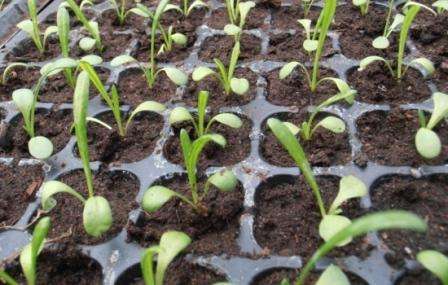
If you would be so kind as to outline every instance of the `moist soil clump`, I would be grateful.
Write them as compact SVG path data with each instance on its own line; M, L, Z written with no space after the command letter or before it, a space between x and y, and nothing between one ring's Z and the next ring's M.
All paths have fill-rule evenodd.
M225 193L212 186L207 195L203 198L202 203L207 209L207 212L199 213L190 206L182 202L178 198L174 198L169 201L160 209L153 213L142 212L135 223L131 221L128 227L128 237L129 241L136 241L142 246L147 247L159 241L162 234L168 230L173 230L182 231L191 237L193 241L188 250L193 254L210 254L219 255L224 253L229 254L238 254L239 250L237 243L237 239L239 231L239 217L243 210L243 192L242 185L238 184L237 188L234 191ZM188 184L186 176L175 174L172 178L164 179L154 183L153 185L162 185L191 198L191 193ZM206 179L199 179L198 188L201 195Z
M447 162L448 152L448 124L442 121L434 130L440 137L442 144L442 151L439 156L431 160L425 159L419 155L415 147L415 136L419 128L418 114L416 110L404 110L395 108L390 111L374 111L363 114L357 121L358 136L362 144L362 151L367 155L370 160L380 164L397 166L408 165L415 167L421 165L439 165Z
M231 166L245 159L250 153L251 146L249 137L251 130L251 122L247 119L243 117L242 119L243 123L242 127L237 129L232 128L216 122L212 126L209 133L214 133L221 134L226 140L225 148L211 142L205 147L199 159L198 165L200 169L205 169L211 166ZM174 135L169 138L164 147L164 155L169 161L174 163L184 165L184 161L179 136L182 128L186 130L189 134L190 138L196 138L194 127L193 127L189 121L187 125L181 123L173 127Z
M24 213L29 203L35 199L35 195L43 182L44 176L44 172L41 165L26 165L20 166L14 163L15 164L8 165L0 164L0 229L5 226L11 226L18 222Z
M235 43L233 36L223 35L217 35L206 38L204 41L199 52L199 59L206 62L212 62L215 58L219 59L227 66L229 63L231 55ZM240 49L239 62L245 62L253 60L260 54L261 50L261 39L251 34L243 33L241 37L240 44Z
M448 228L446 224L448 196L448 176L443 174L439 174L417 179L407 176L390 176L381 179L373 189L371 197L372 203L372 211L380 211L392 209L397 209L411 211L419 216L428 223L428 228L427 233L419 233L407 231L388 231L380 234L382 240L391 252L388 255L388 262L395 267L400 267L404 265L404 259L415 259L416 254L422 250L431 249L438 250L445 254L448 254Z
M322 243L318 230L321 218L317 203L312 191L302 177L288 176L274 176L262 184L257 190L257 194L255 198L256 212L254 226L255 238L260 245L273 254L288 255L300 255L306 261ZM363 258L367 256L370 246L365 238L357 238L347 245L336 249L328 255L333 256L348 256L353 255ZM317 179L325 205L329 205L337 195L339 178L334 176L319 176ZM342 206L344 216L353 219L362 215L364 211L359 207L359 199L352 199Z
M319 127L308 141L301 139L301 144L306 154L309 161L313 166L326 167L336 165L342 165L348 163L351 159L351 152L348 133L335 134L326 129ZM296 164L269 128L264 123L263 132L264 136L260 144L260 151L263 158L271 164L284 167L294 167ZM309 113L302 109L299 113L283 113L273 116L283 121L291 122L297 126L309 118ZM315 119L315 124L330 114L319 114Z
M119 135L116 121L111 111L98 116L99 119L112 127L112 131L98 124L91 124L87 130L88 134L89 153L91 161L113 162L128 163L141 160L150 155L153 151L163 126L163 120L162 116L151 112L143 112L135 116L129 126L125 137ZM127 116L122 116L122 121L127 122ZM78 155L77 146L74 153Z
M35 130L36 136L44 136L52 141L54 148L53 154L62 150L66 145L71 137L70 132L70 128L73 121L70 110L54 110L37 109L35 119ZM28 151L28 142L30 138L23 127L23 118L21 114L19 114L9 123L5 123L3 127L5 131L0 132L0 156L6 157L23 158L30 158L31 156Z
M266 75L267 83L267 100L275 105L288 106L296 106L300 109L305 108L310 105L317 105L332 96L338 93L336 86L331 81L325 81L318 85L316 92L311 92L308 82L302 71L297 67L289 76L282 80L279 77L279 69L276 69L270 72ZM334 71L327 69L321 69L320 78L329 77L337 77Z
M64 193L54 195L57 205L47 214L51 217L52 225L49 234L49 238L56 238L65 236L63 240L73 244L98 244L109 240L119 234L121 230L125 227L128 221L128 215L130 211L138 207L135 198L139 189L139 181L133 175L119 171L110 172L101 169L94 174L93 180L95 195L102 196L108 200L112 211L113 221L112 227L104 234L100 237L96 238L89 236L84 230L82 217L83 211L83 206L81 202L74 197ZM84 173L81 168L63 175L57 179L71 187L86 198L88 197L88 193Z
M217 110L222 107L239 106L247 104L255 98L257 90L257 81L258 77L257 74L252 71L248 68L237 68L234 73L234 77L239 78L246 78L249 82L249 89L247 93L240 95L231 92L231 94L226 94L224 89L219 79L214 76L209 76L198 82L189 79L188 87L183 96L181 101L190 106L197 107L198 93L203 90L208 90L210 97L208 104L213 110Z
M348 82L358 93L355 100L372 104L394 104L417 103L430 98L431 94L430 90L424 77L416 70L410 67L400 81L393 77L387 67L383 64L377 63L373 63L367 67L364 71L358 71L356 68L350 71L348 75ZM394 62L391 66L395 66Z

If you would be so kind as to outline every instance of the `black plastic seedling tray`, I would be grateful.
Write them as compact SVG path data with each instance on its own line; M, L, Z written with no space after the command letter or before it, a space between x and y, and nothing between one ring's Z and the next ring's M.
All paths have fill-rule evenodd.
M250 120L252 125L250 155L242 161L232 167L244 188L244 210L240 218L240 229L237 241L241 252L236 255L205 256L187 255L189 261L208 268L224 276L233 284L253 284L255 278L277 269L300 269L303 264L301 257L271 254L258 244L254 232L254 221L257 214L256 196L259 186L273 177L296 176L300 174L296 167L280 167L269 164L259 154L260 144L264 137L263 126L267 119L275 114L286 112L295 113L298 108L273 105L266 100L267 82L263 75L281 66L282 62L257 60L241 63L241 67L247 67L258 75L256 97L248 104L236 107L224 107L222 110L238 113ZM352 174L359 178L371 189L381 177L393 175L408 176L416 178L448 173L448 165L426 166L415 168L408 166L385 166L369 161L362 168L353 162L363 150L357 135L356 120L365 113L376 110L388 111L391 106L368 104L357 101L351 106L333 106L325 110L343 119L347 126L351 151L351 161L344 165L314 168L316 175L342 176ZM83 252L101 265L103 276L103 284L115 284L118 279L122 285L127 283L123 276L138 271L138 266L143 248L137 243L126 241L127 232L124 228L117 236L103 243L95 245L79 245ZM388 265L385 257L386 251L378 234L372 232L366 240L373 248L365 259L353 256L340 257L333 260L347 272L353 273L369 284L382 285L395 284L407 270L419 266L411 260L399 269ZM135 200L140 201L145 190L160 178L183 172L183 168L168 161L163 154L163 146L173 132L168 123L168 110L164 116L164 125L158 142L152 154L139 162L103 165L110 171L122 171L135 175L140 183L139 191ZM12 256L29 241L30 233L19 229L28 223L40 206L39 199L30 203L23 216L12 228L0 232L0 259L3 260ZM43 164L46 180L55 179L61 175L82 167L81 162L74 154L75 138L71 137L66 146ZM347 71L357 65L357 61L347 58L341 54L337 34L331 33L332 44L337 53L331 57L324 59L323 66L332 69L344 80L347 75ZM202 25L196 29L197 38L192 51L188 58L175 64L190 73L194 67L203 64L198 58L198 52L203 42L207 37L224 33ZM283 32L270 27L271 16L267 15L263 29L254 29L245 31L261 39L261 56L267 53L269 42L269 34ZM11 122L19 114L11 102L0 102L0 109L4 111L3 124ZM108 110L97 95L89 101L89 114L93 117ZM5 55L11 50L22 44L26 36L19 32L7 44L0 57L6 65ZM108 84L116 83L120 74L135 66L114 69L106 62L100 66L111 71ZM420 103L400 105L401 109L432 109L431 100ZM40 15L41 20L55 12L61 1L53 1ZM96 16L111 8L107 1L96 5L92 9ZM372 206L370 197L366 197L361 200L361 208L367 212ZM140 208L129 213L129 219L135 222L141 212ZM213 1L206 17L210 17L212 10L223 6L217 1ZM2 164L15 164L13 157L0 157ZM21 159L19 164L41 164L41 162L30 159ZM327 259L319 261L318 270L325 268L332 260ZM125 52L130 53L136 48L136 41L130 41ZM55 105L51 103L39 103L38 108L51 109ZM70 110L73 106L69 103L62 103L57 108ZM79 27L71 32L74 39L79 37ZM12 16L0 17L0 25L5 21L10 21ZM409 42L410 55L416 52L415 46ZM92 162L92 168L97 170L101 162ZM177 88L177 95L184 93L185 88ZM431 90L436 90L435 84L430 83ZM168 109L180 104L169 104ZM208 168L209 173L219 168ZM40 66L46 62L40 62L33 65ZM128 110L130 106L123 106L123 110ZM286 7L292 3L282 3ZM122 31L119 33L130 33L130 31Z

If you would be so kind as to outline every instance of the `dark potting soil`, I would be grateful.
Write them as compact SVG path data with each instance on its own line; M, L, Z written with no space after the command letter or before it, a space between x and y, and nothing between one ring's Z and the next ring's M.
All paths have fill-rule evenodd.
M306 38L307 37L298 30L295 34L285 33L274 33L270 35L269 40L268 52L267 55L260 56L260 60L266 59L280 61L289 61L293 60L301 62L311 61L313 57L305 51L302 47L303 43ZM336 53L332 46L332 41L328 38L325 43L324 50L321 57L328 57Z
M348 32L342 32L339 37L339 41L341 48L342 53L347 57L356 59L361 60L366 57L375 55L380 56L384 58L396 58L396 54L398 53L398 35L393 34L389 37L390 45L387 49L379 50L381 49L375 49L372 45L372 41L376 38L363 35L358 33Z
M338 93L336 86L331 81L325 81L318 85L316 92L312 93L309 87L309 85L303 72L298 66L288 77L282 80L279 77L279 69L276 69L270 72L266 75L267 83L267 100L275 105L290 106L296 106L300 109L310 105L317 105L332 96ZM334 71L327 69L321 69L320 74L320 78L329 77L338 77Z
M109 26L103 29L105 31L101 31L101 42L103 46L103 50L100 52L96 49L92 51L86 52L82 50L79 46L79 40L76 44L71 50L72 55L76 57L80 57L94 53L100 55L104 61L110 61L114 58L125 53L130 47L132 36L129 34L125 34L117 32L114 32L114 26Z
M147 247L159 241L162 234L168 230L175 230L182 231L191 237L193 241L189 248L189 252L195 254L212 254L219 255L224 253L229 254L238 254L239 250L237 243L237 239L239 231L239 217L243 210L243 192L242 185L238 183L238 187L234 191L225 193L212 186L207 194L201 202L207 209L207 213L198 213L190 206L181 201L177 198L173 198L168 202L159 210L154 213L148 213L143 211L135 223L131 221L128 227L128 240L137 242L142 246ZM191 198L191 195L186 176L175 174L172 178L162 179L152 185L162 185ZM205 181L202 178L198 184L199 194L201 194Z
M112 112L106 112L96 117L106 123L114 129L110 130L98 124L94 123L89 123L88 134L89 152L91 161L114 162L130 163L141 160L150 155L153 151L163 126L163 119L161 115L149 112L143 112L135 116L128 129L125 137L121 137L118 132L117 124ZM127 123L127 116L122 114L122 120ZM78 152L77 147L74 148L75 153L78 157Z
M53 154L62 150L66 145L71 137L70 132L70 127L73 121L70 110L54 110L37 109L35 119L35 130L36 136L44 136L52 141L54 148ZM0 155L4 157L25 158L29 158L31 157L28 151L28 145L29 137L23 127L23 118L21 114L18 114L9 124L5 123L8 131L0 133L3 135L0 139Z
M310 9L309 13L305 18L304 11L301 5L296 5L292 6L284 6L279 8L272 11L271 22L272 28L286 30L290 29L297 30L303 30L302 26L296 21L299 19L311 19L314 25L318 18L320 13L320 9L314 8Z
M432 95L425 79L421 73L413 68L409 68L401 81L397 81L391 74L385 65L381 63L373 63L367 67L364 71L358 71L356 68L349 71L348 78L347 80L350 86L357 90L358 94L355 98L359 101L374 104L393 104L416 103L426 100ZM393 63L393 67L397 64Z
M438 90L441 92L448 93L448 60L443 63L442 62L441 69L436 70L432 77L433 81L436 85ZM445 64L445 68L443 70L442 68Z
M208 285L226 281L226 279L223 275L219 275L213 271L204 267L192 263L183 258L176 258L169 266L166 272L164 284L191 285L191 284L200 285ZM122 274L117 281L116 285L144 285L144 281L142 276L140 264L137 264L132 267Z
M253 8L252 8L247 16L245 26L244 24L244 29L247 30L260 28L264 28L263 27L265 20L269 13L269 10L263 5L258 4ZM211 28L219 30L223 30L225 26L230 23L228 16L227 10L224 6L224 8L220 8L212 11L210 18L207 20L206 24Z
M216 58L220 59L226 66L228 65L231 55L232 50L234 46L234 39L232 36L224 35L215 35L205 39L202 45L198 55L200 60L207 62L212 62ZM254 35L245 33L241 35L240 46L240 51L239 62L242 62L254 60L261 52L261 39Z
M145 18L144 18L133 13L129 13L126 17L123 25L120 25L119 19L115 9L112 9L104 11L98 21L100 27L106 26L107 27L113 27L115 31L123 31L132 30L133 34L140 33L144 33L146 28L149 26L145 24ZM133 4L129 3L128 2L127 9L132 8Z
M58 37L50 36L47 40L45 49L43 53L40 53L32 40L28 38L23 41L9 52L6 55L6 59L10 62L40 62L52 59L57 57L60 55L59 42L57 38Z
M32 67L24 68L26 67L14 67L10 72L7 77L6 76L7 80L6 84L0 84L0 101L7 101L12 100L12 92L17 89L24 88L32 88L36 83L40 76L39 69ZM4 69L1 69L0 72L1 76L3 76Z
M178 11L172 10L165 12L159 22L166 28L170 26L177 28L181 26L185 27L189 27L190 30L194 30L197 26L201 25L203 21L206 14L207 10L206 8L194 8L187 17L183 15ZM174 4L175 0L170 3Z
M309 161L313 166L326 167L336 165L342 165L348 163L351 159L351 151L348 133L335 134L321 127L319 127L313 135L311 140L307 141L300 138L300 142L306 154ZM271 164L284 167L294 167L296 165L290 156L264 122L263 129L263 138L260 144L260 152L263 158ZM290 122L298 126L309 118L309 113L302 109L297 113L281 113L274 116L280 120ZM330 114L320 114L315 118L314 125Z
M411 166L443 164L447 161L448 153L448 128L447 124L443 122L433 129L439 136L442 142L442 152L438 157L431 160L425 159L419 155L415 147L415 136L419 128L418 115L416 110L403 110L395 108L388 112L384 111L374 111L366 113L357 119L358 137L363 145L362 150L368 157L372 161L385 165L409 165Z
M14 163L15 164L8 165L0 164L0 229L5 226L12 226L19 220L24 213L27 207L29 202L33 201L36 194L44 178L44 173L42 169L42 165L26 165L20 166Z
M151 100L163 103L167 102L175 98L176 94L176 85L168 78L164 72L160 72L152 89L149 88L144 74L142 70L138 68L131 68L121 73L117 83L121 101L134 107L145 101Z
M318 230L321 218L317 203L312 191L302 177L281 175L270 178L257 189L255 200L256 210L254 225L254 232L255 238L260 245L271 253L283 255L300 255L306 261L323 242L319 235ZM337 194L340 178L333 176L318 176L317 179L325 205L330 205ZM366 256L370 247L364 238L358 238L345 246L334 250L328 255L333 256L347 256L354 255L360 257ZM342 206L343 215L352 219L361 216L364 211L360 208L358 199L353 199Z
M250 285L279 285L284 278L291 282L291 285L295 281L299 274L298 270L292 269L280 268L282 269L274 269L263 273L256 277L254 281ZM349 280L351 285L366 285L369 284L355 274L345 272L345 273ZM311 285L316 283L322 273L315 272L311 272L306 281L305 280L305 284Z
M189 56L192 51L193 46L196 40L196 34L192 31L186 31L179 29L178 31L177 29L172 31L175 33L181 33L187 36L187 43L183 46L178 45L173 43L171 51L166 51L160 54L157 53L164 42L162 37L157 37L156 39L155 48L156 58L158 62L178 62L184 60ZM138 61L143 62L150 62L150 36L145 34L139 38L137 43L137 47L133 53L133 55Z
M397 209L411 211L418 215L428 223L428 229L426 233L419 233L408 231L391 231L380 234L382 240L391 252L388 256L388 262L395 266L403 265L404 259L415 259L416 254L421 250L434 249L446 254L448 253L448 228L446 224L446 219L448 216L448 211L446 206L448 202L448 175L439 174L417 179L407 176L390 176L380 179L372 190L371 195L373 210L377 211L391 209Z
M73 100L74 92L74 88L69 85L65 76L63 72L61 72L47 79L45 84L41 88L39 94L39 102L45 102L58 104L65 103L71 103ZM107 82L110 72L108 69L98 67L95 69L103 83ZM91 98L99 94L94 85L91 82L90 87L89 97ZM74 75L75 81L77 77Z
M245 95L240 95L233 93L227 95L219 79L214 76L209 76L198 82L193 81L190 77L187 89L184 93L181 101L190 106L197 107L197 101L198 93L203 90L207 90L210 94L209 105L214 111L222 107L239 106L245 105L255 98L258 75L249 69L247 68L237 68L234 73L234 77L241 78L246 78L249 82L249 90Z
M49 284L72 285L98 285L102 284L102 270L99 263L74 249L58 245L57 249L47 248L38 256L37 269L37 275L36 284L41 285ZM9 273L22 284L26 284L26 280L21 270L18 260L16 260L7 266L5 271Z
M113 225L103 236L96 238L90 236L85 232L82 221L83 207L82 203L73 196L66 194L56 194L55 197L57 204L48 214L51 218L52 224L49 234L49 238L55 238L67 236L61 240L72 242L74 244L98 244L109 240L117 235L126 225L128 221L128 215L130 211L138 207L135 198L139 189L139 180L134 176L128 173L117 171L111 172L101 169L94 174L93 180L95 195L102 196L108 200L112 210L113 220ZM78 169L63 175L56 180L66 184L85 197L87 197L87 188L84 173L81 169Z
M212 142L209 143L204 149L200 157L198 166L201 170L211 166L231 166L245 159L250 153L251 145L249 136L251 132L252 123L247 118L241 117L243 124L241 128L235 129L215 122L210 129L210 133L215 133L223 135L227 142L224 148ZM174 163L184 165L184 161L180 143L179 135L182 128L186 129L191 139L196 138L194 129L190 122L187 124L179 124L173 128L174 135L170 137L164 146L164 156L170 161Z

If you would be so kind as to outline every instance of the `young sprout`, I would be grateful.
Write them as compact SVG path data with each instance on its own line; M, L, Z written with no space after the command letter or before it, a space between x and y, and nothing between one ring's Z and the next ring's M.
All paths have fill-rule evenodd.
M302 123L300 127L297 126L289 122L284 122L291 132L295 135L300 134L304 140L310 140L315 132L320 126L336 134L345 132L345 125L344 121L339 118L335 116L328 116L323 119L317 123L313 124L316 116L325 108L339 101L344 100L349 102L353 102L354 96L356 93L356 91L349 88L347 84L343 81L339 79L336 79L341 82L338 84L345 84L346 92L337 94L329 98L316 107L311 114L308 121Z
M160 26L160 30L162 35L163 41L163 43L158 52L158 54L162 54L162 53L171 51L173 47L173 43L180 46L184 46L187 42L187 38L184 34L180 33L173 33L173 28L171 25L166 32L162 26Z
M118 4L117 0L109 0L109 1L113 7L116 13L119 23L120 26L123 26L125 22L125 20L129 13L130 12L126 10L126 0L121 0L120 4Z
M255 2L251 1L243 2L239 3L241 2L238 0L225 0L225 4L227 11L228 16L230 23L231 24L237 26L239 21L240 27L242 30L247 14L251 8L255 6Z
M37 9L35 0L27 0L28 8L30 19L24 20L17 24L17 27L22 30L29 35L32 39L36 47L42 55L44 53L47 39L51 34L57 33L57 26L49 26L45 31L42 39L42 34L39 28L39 25L37 17Z
M69 52L70 51L69 44L70 22L70 17L65 5L60 5L57 12L57 25L61 55L66 58L70 57ZM72 68L67 68L63 71L69 85L73 88L75 87L75 79Z
M198 95L198 118L196 122L192 114L184 107L177 107L172 110L169 117L169 122L171 126L177 123L189 121L193 124L197 139L204 135L209 134L210 127L216 122L223 124L232 128L239 128L242 126L242 122L240 118L234 114L230 113L221 113L211 118L206 126L205 124L206 109L209 97L209 91L200 91Z
M237 26L237 21L233 22L232 22L224 27L224 31L229 35L234 36L236 37L236 41L239 41L241 33L245 25L247 16L250 10L256 5L255 2L251 1L247 1L245 2L239 3L238 2L236 11L237 10L239 17L239 23Z
M370 3L370 0L352 0L353 5L359 7L362 16L363 14L363 16L367 15Z
M91 37L86 37L82 39L79 44L81 49L88 51L92 50L94 46L100 51L102 51L103 47L101 40L98 23L94 21L89 21L82 11L81 7L76 4L75 0L66 0L62 5L68 6L73 11L77 18L82 24L84 28L88 31Z
M34 229L32 238L31 242L22 249L20 254L19 261L24 275L26 279L28 285L36 285L36 277L37 259L42 249L51 224L49 217L44 217L39 220ZM17 281L3 270L0 267L0 281L2 281L9 285L17 285L20 283Z
M56 206L56 201L52 196L58 193L66 193L72 195L84 204L83 215L83 223L85 231L90 235L94 237L99 237L111 227L113 221L112 216L112 212L108 201L103 196L94 196L93 178L89 163L89 158L87 134L87 113L89 93L89 78L87 72L83 71L78 76L74 93L73 108L74 123L78 149L82 161L88 192L88 197L86 200L84 197L69 186L61 182L53 180L44 183L41 188L41 205L43 210L47 212Z
M416 134L415 138L415 142L416 148L420 155L427 159L431 159L436 157L440 154L442 146L441 141L439 137L433 130L448 114L448 95L440 92L435 92L433 95L433 101L434 107L429 121L427 123L423 111L419 110L419 119L420 127Z
M377 49L384 49L388 48L390 44L389 39L390 35L402 24L404 20L404 16L400 13L396 14L392 23L390 23L391 18L393 9L394 7L394 2L393 0L389 0L388 3L388 12L387 14L385 26L382 35L375 38L372 42L372 46Z
M445 11L448 11L448 0L439 0L432 3L432 6L436 8L438 14L442 14L444 10Z
M152 246L145 250L140 262L145 285L163 285L164 276L169 265L174 259L178 255L191 243L190 237L185 233L177 231L168 231L163 233L160 240L159 245ZM154 256L157 255L157 263L155 273L153 269Z
M323 202L320 190L304 151L298 140L295 137L286 124L274 118L270 118L267 123L271 130L296 163L313 192L317 202L322 218L319 227L319 233L322 238L327 241L336 233L341 229L351 224L350 219L339 214L342 212L341 205L350 199L362 197L367 194L367 188L361 180L351 175L343 177L340 181L338 194L327 211ZM352 240L348 239L337 245L342 246L347 244Z
M240 53L240 42L236 41L234 46L232 52L228 68L227 70L225 66L222 61L216 58L214 59L215 65L218 71L217 72L210 68L205 66L202 66L195 68L192 74L192 79L195 81L200 81L209 76L215 76L220 82L226 94L229 95L233 92L239 95L244 95L249 89L249 82L247 79L234 77L234 74Z
M425 268L431 272L440 279L443 285L448 285L448 257L437 251L433 250L425 250L417 253L417 259Z
M407 71L410 66L419 66L425 69L426 73L429 75L434 72L434 64L429 60L422 57L414 59L408 63L406 67L403 70L403 64L405 47L411 25L417 14L422 7L430 11L435 14L433 10L419 3L408 1L403 8L405 10L403 19L401 21L400 17L396 18L390 27L395 29L395 24L398 25L402 22L400 33L398 54L396 60L396 68L394 69L391 60L387 60L379 56L369 56L361 60L359 66L358 70L362 71L369 65L377 61L384 62L391 74L396 80L400 81ZM388 43L387 37L383 37L375 39L374 46L383 47L388 47L389 43Z
M318 86L323 80L318 80L320 64L320 60L322 55L325 42L332 21L336 10L337 0L327 0L325 3L314 30L313 39L308 38L304 43L305 49L310 52L315 51L311 76L304 64L294 61L288 63L282 67L279 73L279 78L283 79L290 75L297 66L300 66L305 75L310 88L312 92L316 91ZM305 27L305 31L309 30L311 22L303 21L298 22ZM318 34L318 39L316 39Z
M12 73L15 68L19 67L23 67L27 68L31 65L24 63L18 62L15 62L8 64L6 68L4 70L1 79L0 84L2 85L6 85L8 80L8 76Z
M343 242L365 234L372 231L376 231L393 229L408 230L423 232L427 229L426 223L420 218L414 214L409 212L397 210L390 210L369 214L356 219L349 225L341 229L322 245L318 248L302 270L295 284L300 285L304 284L309 274L314 267L317 261L325 256L336 247ZM317 284L322 285L347 284L347 278L343 272L334 265L327 268L322 275Z
M194 3L189 4L189 0L182 0L182 9L179 5L169 4L167 5L165 9L165 12L169 10L176 10L183 14L184 16L188 17L189 15L194 9L202 7L208 7L208 5L202 1L200 0L196 0L192 2Z

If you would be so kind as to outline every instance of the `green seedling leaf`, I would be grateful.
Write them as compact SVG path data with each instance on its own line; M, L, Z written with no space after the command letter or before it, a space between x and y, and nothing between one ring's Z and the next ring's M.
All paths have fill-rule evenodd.
M434 106L432 114L427 126L428 129L432 129L444 118L448 116L448 95L440 92L435 92L432 97Z
M330 240L333 236L341 230L350 225L351 223L350 219L347 218L343 216L337 215L330 215L332 214L324 216L319 225L319 235L326 241ZM336 246L340 247L346 245L351 242L352 239L350 237L348 238L343 240L339 242Z
M307 39L303 41L303 47L307 52L311 52L316 50L318 46L318 42L317 40Z
M105 122L93 117L86 117L86 121L88 122L92 122L100 125L104 127L109 130L110 130L114 129L109 125L106 123Z
M197 0L193 2L190 6L187 11L187 15L194 9L198 7L208 7L208 5L202 1L201 0Z
M189 121L194 121L193 117L187 109L183 107L175 107L171 112L169 117L169 121L170 125L172 125L180 122Z
M69 57L69 43L70 21L70 17L68 12L66 8L64 5L60 5L57 12L57 24L59 40L61 50L61 54L65 57Z
M354 0L352 1L353 5L358 6L358 7L366 4L367 2L367 0Z
M187 43L187 38L184 34L180 33L176 33L172 35L171 34L171 38L175 44L183 46Z
M254 7L255 7L255 2L251 1L247 1L245 2L240 2L238 5L238 7L240 15L240 23L241 29L245 22L245 20L250 10Z
M417 260L428 270L438 277L442 281L443 285L448 285L448 258L441 253L434 250L425 250L417 253Z
M159 246L151 246L151 247L145 250L142 256L140 264L143 277L145 283L143 284L155 285L155 274L153 270L154 256L154 255L159 253L161 249L160 248Z
M68 68L74 68L78 66L78 61L71 58L61 58L46 64L40 69L40 74L43 76L52 76L62 71L63 69Z
M100 196L93 196L88 199L85 203L83 213L83 223L85 231L90 235L94 237L98 237L109 230L113 222L112 213L109 203L104 197Z
M162 69L166 74L172 82L179 86L183 85L187 85L186 84L188 80L188 76L185 73L180 70L176 68L170 67L166 67Z
M58 27L56 26L50 26L45 30L44 35L43 42L45 43L47 39L47 38L53 34L57 34L58 32Z
M189 236L182 232L176 231L168 231L163 234L160 241L159 245L160 249L157 260L156 277L156 285L163 285L164 276L167 269L169 265L179 253L185 249L191 242L191 240Z
M0 281L1 281L8 285L19 285L14 278L13 278L7 273L2 269L0 269Z
M163 12L166 12L171 10L175 10L181 13L183 13L182 9L177 5L171 4L170 3L166 5Z
M345 130L345 122L339 118L334 116L328 116L322 120L317 124L316 124L315 128L319 127L323 127L329 130L334 133L343 133Z
M347 277L344 273L339 267L332 264L330 266L325 269L325 270L319 278L315 285L350 285L350 283Z
M208 182L215 186L217 188L221 191L226 192L230 192L234 190L236 188L238 181L236 177L232 171L225 169L226 170L216 172L216 173L209 177Z
M130 9L129 12L132 13L137 14L135 15L141 16L145 18L152 18L153 16L153 14L150 9L140 3L138 3L137 2L136 7Z
M103 61L103 59L99 56L95 55L91 54L93 55L88 55L84 56L79 60L85 62L86 62L93 66L101 64Z
M380 36L376 38L372 41L372 46L377 49L385 49L389 47L390 43L387 37L384 36Z
M448 12L448 1L446 0L437 0L439 1L435 1L432 5L434 7L438 9L440 9L447 10Z
M42 249L51 224L49 216L44 218L40 219L33 231L33 235L31 243L24 247L21 252L19 259L22 270L27 280L27 284L32 285L36 284L36 277L37 257Z
M79 47L83 50L87 52L92 50L95 46L96 42L93 38L87 37L83 37L79 42Z
M414 231L422 232L426 231L427 227L426 223L420 218L414 214L409 212L396 210L390 210L366 215L360 218L354 219L350 225L337 233L329 240L324 243L313 255L303 269L297 282L298 285L303 285L308 275L318 261L334 248L338 244L349 238L355 238L368 232L375 231L393 229L411 230Z
M215 71L209 68L204 66L200 66L195 69L192 74L192 79L195 81L200 81L204 78L210 75L215 74Z
M152 186L145 192L143 197L142 204L142 208L146 211L150 213L156 212L158 210L167 202L173 197L178 195L177 194L177 193L165 187L161 186Z
M294 136L295 136L300 132L300 128L294 124L289 122L283 122L283 123Z
M244 95L249 89L249 83L247 79L243 78L232 78L230 81L230 86L232 91L237 94L240 95Z
M309 38L311 33L311 22L312 24L311 20L307 19L300 19L296 21L304 28L305 32L305 33L307 36L307 38Z
M415 143L418 153L425 158L430 159L437 157L440 154L442 146L439 136L433 131L427 128L420 128L417 132L415 139Z
M56 200L52 196L59 193L66 193L71 195L75 197L83 203L86 201L79 193L74 190L69 186L61 182L57 181L49 181L42 184L41 189L41 206L43 211L47 212L53 209L57 205Z
M12 92L12 99L14 103L17 108L22 114L25 119L29 118L30 112L32 108L34 101L34 95L32 90L23 88L22 89L18 89Z
M12 72L12 70L16 68L17 67L25 67L25 68L29 66L28 64L19 62L13 62L15 63L10 63L5 69L3 73L1 85L2 83L3 85L7 84L8 75Z
M216 121L232 128L239 128L242 126L242 122L240 118L236 115L231 113L222 113L213 117L211 121Z
M392 23L389 27L387 33L386 32L386 37L389 37L391 33L399 27L404 21L405 17L401 14L397 13L399 14L396 14Z
M53 151L53 145L51 141L47 138L42 136L38 136L31 138L28 143L28 145L29 153L35 158L43 160L48 158L52 155Z
M133 57L129 55L127 55L123 54L125 55L120 55L112 59L110 63L112 67L116 67L124 65L131 63L137 62L137 60Z
M359 65L359 69L357 70L361 71L365 70L367 66L373 63L373 62L380 61L387 63L387 60L379 56L368 56L360 61Z
M235 36L237 35L242 31L241 28L233 24L228 24L224 27L224 31L227 35L231 36Z
M29 19L19 22L16 26L26 33L32 38L34 37L34 29L33 22Z
M339 208L342 204L350 199L355 198L363 197L368 193L366 185L359 179L352 175L342 177L339 184L339 190L337 195L329 209L329 214L338 214L341 212Z
M162 104L154 101L145 101L137 106L134 110L129 117L127 122L126 125L126 129L127 129L132 120L138 113L143 112L153 112L158 113L160 114L166 110L166 106Z
M293 61L288 63L282 67L279 73L279 78L282 80L291 74L292 72L300 63L298 62Z
M409 64L409 66L420 67L422 67L425 71L427 75L430 75L434 73L435 69L435 68L432 62L426 58L419 58L412 60Z

